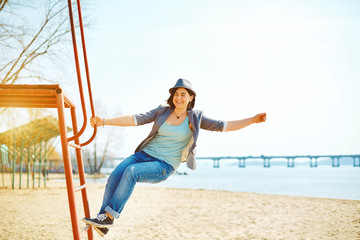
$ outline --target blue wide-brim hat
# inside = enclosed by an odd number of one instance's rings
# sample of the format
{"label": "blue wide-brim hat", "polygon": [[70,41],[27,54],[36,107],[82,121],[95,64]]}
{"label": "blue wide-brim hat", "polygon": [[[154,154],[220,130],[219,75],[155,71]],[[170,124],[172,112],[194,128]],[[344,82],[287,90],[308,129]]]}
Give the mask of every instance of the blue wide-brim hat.
{"label": "blue wide-brim hat", "polygon": [[189,90],[194,94],[192,95],[196,96],[196,94],[192,87],[192,85],[190,81],[185,79],[180,79],[182,78],[178,79],[174,87],[170,88],[169,91],[172,94],[175,89],[180,88],[184,88]]}

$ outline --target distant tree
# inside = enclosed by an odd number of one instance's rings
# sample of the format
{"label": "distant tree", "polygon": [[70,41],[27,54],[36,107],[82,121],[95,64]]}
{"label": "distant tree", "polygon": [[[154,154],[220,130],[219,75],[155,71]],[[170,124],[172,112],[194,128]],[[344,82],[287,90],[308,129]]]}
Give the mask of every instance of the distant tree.
{"label": "distant tree", "polygon": [[[35,1],[21,0],[0,0],[0,84],[28,83],[51,82],[65,81],[63,75],[58,73],[62,72],[66,72],[67,63],[72,55],[70,50],[71,44],[69,40],[71,39],[67,1],[61,0],[39,0]],[[73,5],[76,22],[76,5]],[[6,110],[0,109],[0,114]],[[85,5],[90,5],[88,0]]]}
{"label": "distant tree", "polygon": [[70,30],[67,13],[67,8],[66,1],[58,0],[30,1],[14,0],[2,0],[0,4],[0,76],[1,84],[12,84],[21,79],[27,79],[49,81],[43,74],[39,61],[43,58],[51,59],[60,53],[61,45],[60,43],[66,40],[67,34]]}

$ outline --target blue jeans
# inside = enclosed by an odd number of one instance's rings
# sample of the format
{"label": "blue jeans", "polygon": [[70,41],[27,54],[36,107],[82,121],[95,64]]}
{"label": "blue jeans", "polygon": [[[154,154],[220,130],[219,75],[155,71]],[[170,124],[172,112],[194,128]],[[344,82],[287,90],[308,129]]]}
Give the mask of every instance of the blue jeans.
{"label": "blue jeans", "polygon": [[108,178],[103,199],[103,202],[99,214],[105,213],[105,211],[115,218],[119,218],[121,213],[137,182],[157,183],[165,180],[174,172],[174,168],[169,164],[161,160],[155,158],[142,151],[140,151],[123,160],[113,171]]}

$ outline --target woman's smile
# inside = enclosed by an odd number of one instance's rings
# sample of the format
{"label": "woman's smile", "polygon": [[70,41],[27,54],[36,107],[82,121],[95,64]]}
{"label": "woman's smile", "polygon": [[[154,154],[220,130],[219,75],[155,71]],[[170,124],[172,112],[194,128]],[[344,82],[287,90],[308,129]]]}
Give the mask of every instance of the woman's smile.
{"label": "woman's smile", "polygon": [[192,99],[192,95],[191,97],[185,88],[178,88],[174,94],[173,101],[174,105],[177,107],[187,107],[189,103]]}

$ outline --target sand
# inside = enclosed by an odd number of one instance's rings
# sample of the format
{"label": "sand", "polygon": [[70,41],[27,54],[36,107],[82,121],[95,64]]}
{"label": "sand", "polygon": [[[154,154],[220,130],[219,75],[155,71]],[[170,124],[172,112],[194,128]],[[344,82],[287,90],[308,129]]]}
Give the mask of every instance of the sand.
{"label": "sand", "polygon": [[[249,193],[240,193],[220,191],[173,189],[157,188],[149,184],[149,187],[141,186],[136,187],[120,218],[116,220],[114,225],[106,236],[102,238],[94,231],[94,239],[150,239],[288,239],[339,239],[343,240],[360,239],[360,201],[283,196]],[[0,239],[73,239],[65,183],[53,180],[49,180],[46,188],[12,190],[8,187],[0,189]],[[91,214],[95,216],[100,206],[104,189],[104,184],[88,184],[88,192]],[[79,224],[84,227],[81,221],[83,214],[80,193],[76,193],[78,208]]]}

